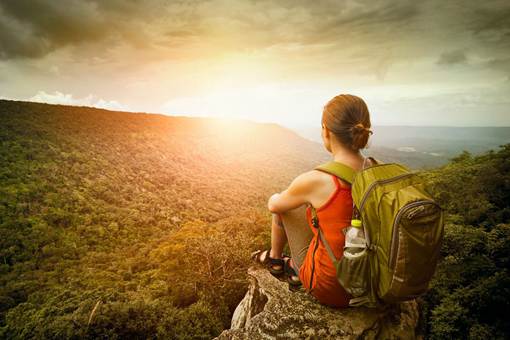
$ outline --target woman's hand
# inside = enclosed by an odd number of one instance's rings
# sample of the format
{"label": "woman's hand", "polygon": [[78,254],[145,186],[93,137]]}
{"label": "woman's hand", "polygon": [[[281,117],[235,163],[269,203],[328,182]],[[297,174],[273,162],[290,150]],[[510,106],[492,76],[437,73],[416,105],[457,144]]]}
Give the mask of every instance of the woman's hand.
{"label": "woman's hand", "polygon": [[268,201],[268,209],[273,213],[282,213],[291,210],[309,202],[309,197],[316,181],[316,175],[311,171],[298,176],[294,179],[288,188],[280,193],[276,193],[271,196]]}

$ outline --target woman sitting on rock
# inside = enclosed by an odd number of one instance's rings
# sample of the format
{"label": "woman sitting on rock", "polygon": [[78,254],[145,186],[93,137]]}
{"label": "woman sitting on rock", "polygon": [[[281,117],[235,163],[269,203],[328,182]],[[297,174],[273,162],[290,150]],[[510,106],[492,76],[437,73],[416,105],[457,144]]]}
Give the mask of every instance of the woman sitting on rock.
{"label": "woman sitting on rock", "polygon": [[[343,255],[344,237],[342,230],[350,225],[353,206],[350,185],[338,177],[318,170],[311,170],[296,177],[287,189],[270,197],[268,207],[273,214],[271,229],[271,249],[254,252],[253,259],[257,262],[268,266],[272,274],[277,275],[287,273],[289,284],[296,286],[301,285],[320,302],[327,305],[338,307],[348,306],[350,297],[338,282],[334,266],[318,236],[317,230],[312,223],[311,207],[315,208],[322,232],[333,249],[336,259]],[[374,160],[363,156],[360,150],[366,147],[371,131],[369,112],[364,101],[357,96],[342,94],[333,98],[325,105],[322,116],[322,130],[321,134],[324,146],[332,156],[333,160],[344,164],[357,171],[374,164]],[[283,255],[283,248],[288,241],[291,257]]]}

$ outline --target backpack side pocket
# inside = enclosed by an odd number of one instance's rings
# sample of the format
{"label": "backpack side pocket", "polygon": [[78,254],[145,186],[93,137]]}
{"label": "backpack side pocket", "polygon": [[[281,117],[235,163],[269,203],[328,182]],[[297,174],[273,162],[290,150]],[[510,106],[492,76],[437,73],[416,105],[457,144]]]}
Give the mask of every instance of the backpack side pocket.
{"label": "backpack side pocket", "polygon": [[337,279],[344,289],[353,297],[360,297],[369,293],[370,267],[369,251],[365,248],[353,256],[345,253],[337,263],[336,274],[337,272]]}

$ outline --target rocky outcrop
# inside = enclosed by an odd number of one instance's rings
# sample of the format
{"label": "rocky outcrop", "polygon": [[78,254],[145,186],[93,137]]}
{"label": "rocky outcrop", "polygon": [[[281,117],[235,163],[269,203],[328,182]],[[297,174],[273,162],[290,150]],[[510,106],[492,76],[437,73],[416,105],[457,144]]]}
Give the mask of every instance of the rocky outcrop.
{"label": "rocky outcrop", "polygon": [[265,269],[252,267],[248,271],[251,282],[248,292],[238,306],[233,315],[230,329],[223,332],[217,339],[285,339],[289,338],[300,339],[414,339],[419,316],[417,301],[412,301],[385,307],[384,309],[352,308],[336,309],[321,305],[308,294],[301,291],[295,292],[289,291],[287,283],[280,281],[274,277]]}

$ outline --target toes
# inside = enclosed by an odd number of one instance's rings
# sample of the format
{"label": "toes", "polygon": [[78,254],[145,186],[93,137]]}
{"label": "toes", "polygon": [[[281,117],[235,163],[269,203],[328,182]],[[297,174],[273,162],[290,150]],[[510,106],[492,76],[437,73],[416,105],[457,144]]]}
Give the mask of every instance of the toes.
{"label": "toes", "polygon": [[252,260],[259,263],[264,264],[266,263],[268,259],[268,255],[269,251],[267,250],[258,250],[254,252],[251,255]]}
{"label": "toes", "polygon": [[269,254],[269,250],[265,250],[261,252],[259,256],[259,259],[261,263],[266,263],[268,259]]}
{"label": "toes", "polygon": [[257,250],[251,253],[251,259],[255,261],[259,261],[258,260],[260,256],[261,250]]}

